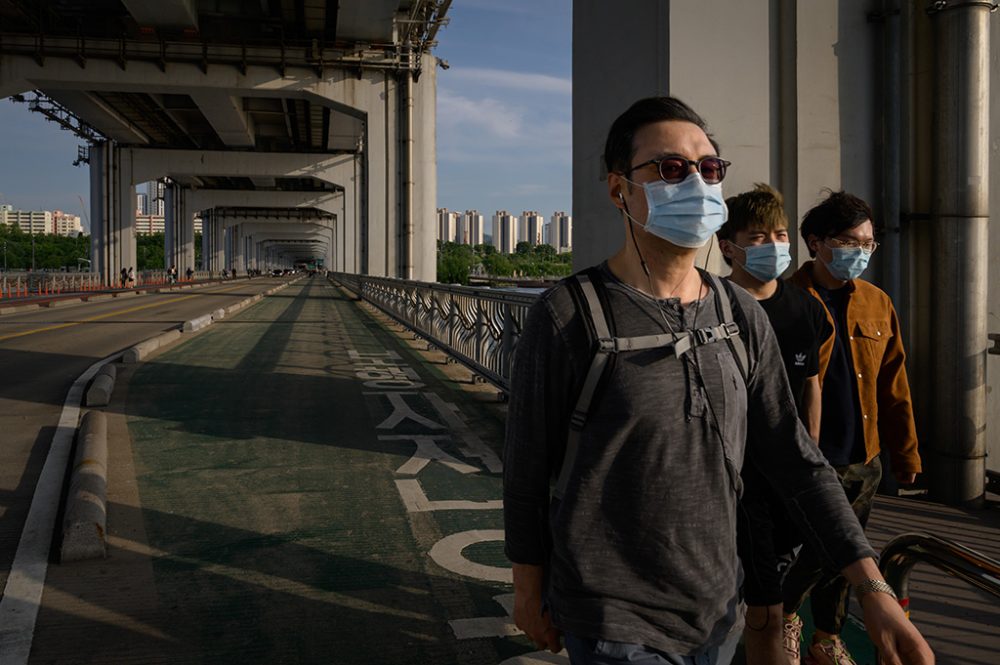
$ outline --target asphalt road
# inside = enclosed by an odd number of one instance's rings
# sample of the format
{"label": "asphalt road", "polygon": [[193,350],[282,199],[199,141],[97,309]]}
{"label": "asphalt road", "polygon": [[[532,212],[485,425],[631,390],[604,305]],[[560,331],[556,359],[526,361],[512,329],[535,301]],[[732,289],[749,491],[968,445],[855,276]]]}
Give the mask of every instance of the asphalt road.
{"label": "asphalt road", "polygon": [[78,376],[95,362],[193,318],[240,301],[290,279],[261,277],[251,280],[237,280],[196,288],[121,297],[110,300],[43,309],[0,317],[0,591],[4,587],[20,537],[33,493],[69,388]]}

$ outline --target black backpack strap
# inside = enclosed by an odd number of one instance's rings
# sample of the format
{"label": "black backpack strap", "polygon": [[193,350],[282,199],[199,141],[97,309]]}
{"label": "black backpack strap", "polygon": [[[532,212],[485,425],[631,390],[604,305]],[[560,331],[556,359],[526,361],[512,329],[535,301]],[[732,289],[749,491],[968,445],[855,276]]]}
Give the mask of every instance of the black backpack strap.
{"label": "black backpack strap", "polygon": [[566,447],[561,468],[552,492],[552,496],[561,500],[565,494],[580,445],[581,434],[598,388],[608,366],[617,352],[645,350],[657,348],[672,348],[674,355],[678,357],[692,348],[725,340],[730,347],[745,382],[748,376],[748,360],[746,348],[739,325],[734,321],[730,295],[720,278],[707,272],[703,273],[717,294],[716,303],[720,324],[695,330],[624,338],[615,337],[599,290],[602,286],[600,274],[594,269],[571,276],[571,286],[577,294],[577,305],[588,321],[595,338],[594,353],[570,418]]}
{"label": "black backpack strap", "polygon": [[591,277],[584,272],[573,276],[582,295],[582,301],[596,337],[596,348],[570,419],[567,443],[560,472],[553,493],[554,498],[563,499],[580,444],[580,436],[599,383],[614,352],[614,340],[611,335],[605,311]]}
{"label": "black backpack strap", "polygon": [[[735,321],[732,303],[735,294],[731,294],[729,286],[721,277],[703,270],[702,275],[707,278],[716,295],[716,307],[718,317],[724,327],[730,326],[735,327],[737,334],[725,337],[744,381],[745,385],[749,386],[750,373],[749,358],[745,342],[740,329],[746,327],[745,317],[741,308],[739,312],[743,325],[741,326]],[[737,308],[741,307],[737,304]]]}

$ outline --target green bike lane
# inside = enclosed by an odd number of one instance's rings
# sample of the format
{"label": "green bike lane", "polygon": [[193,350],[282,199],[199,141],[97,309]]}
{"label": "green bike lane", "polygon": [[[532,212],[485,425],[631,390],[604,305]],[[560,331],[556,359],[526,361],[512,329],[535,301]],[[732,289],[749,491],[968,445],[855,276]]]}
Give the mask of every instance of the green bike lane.
{"label": "green bike lane", "polygon": [[344,292],[317,278],[288,288],[140,366],[128,380],[124,414],[131,459],[119,492],[109,477],[109,559],[79,568],[107,581],[100,592],[58,574],[60,589],[48,589],[33,647],[32,662],[296,663],[404,663],[425,664],[528,662],[516,657],[532,650],[508,620],[509,566],[503,557],[500,464],[503,413],[475,398]]}

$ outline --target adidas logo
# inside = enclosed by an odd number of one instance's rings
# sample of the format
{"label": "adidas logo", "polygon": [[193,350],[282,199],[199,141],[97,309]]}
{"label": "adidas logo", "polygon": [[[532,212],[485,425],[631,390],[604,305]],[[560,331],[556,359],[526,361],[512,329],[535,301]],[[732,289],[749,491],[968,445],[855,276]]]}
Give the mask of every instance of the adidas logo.
{"label": "adidas logo", "polygon": [[804,366],[806,358],[807,357],[805,353],[796,353],[795,356],[795,366]]}

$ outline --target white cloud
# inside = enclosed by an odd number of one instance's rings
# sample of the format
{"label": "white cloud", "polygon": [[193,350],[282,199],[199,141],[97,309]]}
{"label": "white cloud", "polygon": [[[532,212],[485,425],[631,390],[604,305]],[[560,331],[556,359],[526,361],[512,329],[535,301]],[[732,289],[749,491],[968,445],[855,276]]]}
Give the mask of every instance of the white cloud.
{"label": "white cloud", "polygon": [[439,127],[447,127],[449,131],[467,128],[486,132],[488,136],[504,138],[515,138],[520,134],[523,120],[523,111],[516,107],[498,100],[490,98],[476,100],[452,93],[445,89],[439,89],[437,98]]}
{"label": "white cloud", "polygon": [[495,88],[503,88],[566,95],[572,94],[572,80],[549,75],[508,70],[469,67],[469,68],[454,66],[449,72],[439,75],[440,79],[450,82],[469,84]]}

